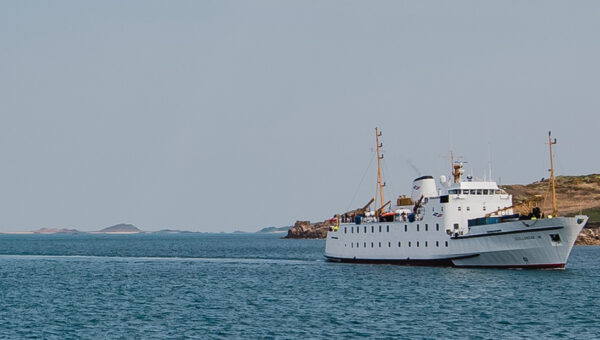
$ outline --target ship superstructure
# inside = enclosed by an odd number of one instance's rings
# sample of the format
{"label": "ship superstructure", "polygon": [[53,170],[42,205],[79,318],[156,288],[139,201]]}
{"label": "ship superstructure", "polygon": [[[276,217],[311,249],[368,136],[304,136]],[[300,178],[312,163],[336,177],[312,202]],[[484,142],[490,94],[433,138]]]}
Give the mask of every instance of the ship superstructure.
{"label": "ship superstructure", "polygon": [[[452,178],[423,176],[414,180],[410,197],[398,197],[395,205],[384,203],[382,193],[379,199],[381,206],[372,211],[363,208],[338,216],[338,223],[327,235],[325,255],[329,260],[345,262],[380,263],[480,267],[564,268],[575,240],[589,218],[583,215],[572,217],[558,217],[554,209],[554,215],[544,216],[539,206],[540,198],[535,198],[527,202],[524,215],[522,206],[514,206],[512,196],[502,189],[493,181],[478,181],[469,177],[463,179],[463,163],[453,161]],[[383,182],[378,172],[378,189],[382,190]],[[383,210],[388,205],[388,211]]]}

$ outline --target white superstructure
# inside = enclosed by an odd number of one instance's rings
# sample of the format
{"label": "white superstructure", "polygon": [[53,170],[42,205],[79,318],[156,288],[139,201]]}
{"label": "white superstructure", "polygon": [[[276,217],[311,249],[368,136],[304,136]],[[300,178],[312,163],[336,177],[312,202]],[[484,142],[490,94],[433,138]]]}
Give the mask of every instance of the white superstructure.
{"label": "white superstructure", "polygon": [[345,262],[379,263],[479,267],[564,268],[566,262],[577,236],[588,220],[588,216],[562,217],[544,217],[539,209],[528,216],[513,214],[513,198],[492,181],[461,180],[462,164],[454,165],[454,181],[446,180],[443,175],[438,181],[429,175],[414,179],[411,198],[398,198],[396,205],[387,213],[368,213],[363,216],[341,216],[339,224],[331,229],[327,236],[325,255],[329,260]]}

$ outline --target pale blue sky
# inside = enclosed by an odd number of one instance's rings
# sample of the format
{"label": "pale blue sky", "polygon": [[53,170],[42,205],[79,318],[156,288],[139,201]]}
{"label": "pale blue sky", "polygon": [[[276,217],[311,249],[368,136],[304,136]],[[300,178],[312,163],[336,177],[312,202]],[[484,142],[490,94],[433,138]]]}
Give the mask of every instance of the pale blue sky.
{"label": "pale blue sky", "polygon": [[293,224],[296,219],[321,220],[361,204],[374,194],[375,169],[372,165],[362,186],[358,185],[372,157],[375,125],[383,129],[388,197],[408,192],[416,172],[408,163],[414,164],[422,174],[449,174],[448,150],[452,149],[469,161],[467,171],[482,178],[488,166],[488,147],[492,155],[493,177],[503,183],[526,183],[548,176],[547,132],[550,128],[557,139],[557,174],[577,175],[600,172],[600,156],[598,151],[600,55],[600,1],[79,1],[2,1],[0,12],[0,231],[32,230],[41,227],[71,227],[90,231],[121,222],[132,223],[145,230],[176,228],[199,231],[254,231],[265,226]]}

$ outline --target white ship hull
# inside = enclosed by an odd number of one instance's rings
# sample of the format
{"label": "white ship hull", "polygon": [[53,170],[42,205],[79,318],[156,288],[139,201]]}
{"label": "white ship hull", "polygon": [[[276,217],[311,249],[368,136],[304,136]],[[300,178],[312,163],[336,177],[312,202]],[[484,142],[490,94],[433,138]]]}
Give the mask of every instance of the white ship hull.
{"label": "white ship hull", "polygon": [[364,263],[387,263],[411,265],[424,265],[468,267],[539,268],[564,268],[577,236],[587,221],[587,216],[577,216],[572,218],[563,217],[544,219],[514,221],[469,227],[467,232],[450,236],[446,231],[448,227],[439,223],[411,222],[377,222],[361,224],[343,224],[335,231],[330,231],[327,236],[325,256],[332,261]]}

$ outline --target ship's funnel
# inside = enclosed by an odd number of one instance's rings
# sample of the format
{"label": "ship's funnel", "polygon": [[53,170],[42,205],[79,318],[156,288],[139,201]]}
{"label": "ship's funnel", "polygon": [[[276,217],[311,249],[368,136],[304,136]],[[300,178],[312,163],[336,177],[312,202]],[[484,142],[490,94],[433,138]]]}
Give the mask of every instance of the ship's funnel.
{"label": "ship's funnel", "polygon": [[417,202],[422,196],[426,197],[432,197],[437,196],[437,191],[435,181],[432,176],[424,176],[418,178],[413,181],[412,192],[411,197],[414,202]]}

